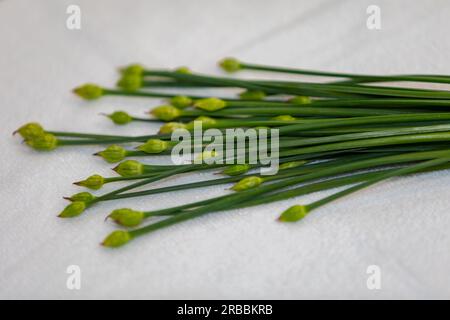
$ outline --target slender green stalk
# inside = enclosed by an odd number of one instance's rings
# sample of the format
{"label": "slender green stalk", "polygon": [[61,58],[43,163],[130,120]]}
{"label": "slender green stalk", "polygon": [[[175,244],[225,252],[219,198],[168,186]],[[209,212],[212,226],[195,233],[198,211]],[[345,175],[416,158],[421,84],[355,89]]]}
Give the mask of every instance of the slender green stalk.
{"label": "slender green stalk", "polygon": [[298,177],[287,179],[277,183],[274,183],[238,193],[217,198],[214,202],[196,209],[184,211],[163,220],[144,227],[132,230],[127,233],[127,241],[119,245],[124,244],[132,239],[181,222],[192,219],[211,212],[223,210],[231,207],[236,204],[266,193],[288,187],[293,185],[320,178],[327,177],[357,170],[365,169],[376,166],[409,162],[448,156],[449,150],[444,151],[424,152],[403,154],[359,161],[341,165],[308,174]]}
{"label": "slender green stalk", "polygon": [[225,86],[244,88],[250,90],[257,90],[277,94],[288,94],[314,96],[325,96],[332,97],[336,94],[346,94],[351,97],[366,96],[376,96],[395,97],[416,98],[439,99],[450,99],[450,92],[435,90],[415,90],[396,87],[363,86],[355,85],[306,83],[298,82],[289,83],[288,81],[278,84],[266,84],[262,85],[250,80],[237,79],[193,74],[185,74],[168,71],[146,70],[143,75],[154,76],[160,76],[180,80],[202,83],[221,84]]}
{"label": "slender green stalk", "polygon": [[292,74],[307,75],[331,77],[350,78],[354,81],[350,83],[373,82],[410,81],[419,82],[446,83],[450,83],[450,77],[438,75],[392,75],[388,76],[382,75],[371,75],[363,74],[345,73],[321,71],[302,69],[298,69],[281,67],[261,65],[242,62],[239,62],[240,68],[247,70],[253,70],[271,72],[275,72]]}
{"label": "slender green stalk", "polygon": [[294,206],[287,210],[280,216],[280,220],[290,222],[300,220],[313,210],[338,199],[384,180],[394,177],[407,174],[413,173],[432,167],[448,163],[450,160],[450,151],[448,151],[446,155],[442,155],[442,157],[424,162],[404,168],[402,168],[383,173],[366,181],[336,193],[304,206]]}

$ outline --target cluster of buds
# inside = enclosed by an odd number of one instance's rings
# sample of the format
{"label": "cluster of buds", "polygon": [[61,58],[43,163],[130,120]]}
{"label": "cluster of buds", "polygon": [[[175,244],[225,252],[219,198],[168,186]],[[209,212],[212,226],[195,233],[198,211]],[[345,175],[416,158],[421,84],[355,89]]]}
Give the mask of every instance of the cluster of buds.
{"label": "cluster of buds", "polygon": [[43,151],[50,151],[54,149],[58,146],[58,139],[53,134],[45,132],[44,128],[40,124],[32,122],[24,125],[15,131],[14,134],[19,133],[24,139],[26,144],[36,150]]}

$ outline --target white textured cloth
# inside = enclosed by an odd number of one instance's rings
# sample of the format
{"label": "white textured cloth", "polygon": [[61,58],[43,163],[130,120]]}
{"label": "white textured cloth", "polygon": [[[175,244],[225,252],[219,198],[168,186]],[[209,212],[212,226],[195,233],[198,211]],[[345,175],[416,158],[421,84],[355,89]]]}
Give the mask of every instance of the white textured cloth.
{"label": "white textured cloth", "polygon": [[[94,207],[77,219],[63,220],[55,217],[67,203],[60,198],[82,190],[70,184],[93,173],[111,175],[110,166],[90,155],[100,147],[60,149],[48,154],[37,153],[22,145],[18,137],[11,138],[11,132],[23,123],[39,120],[47,129],[120,134],[139,134],[156,131],[156,126],[145,124],[116,127],[97,113],[122,109],[138,115],[161,101],[147,99],[107,98],[91,103],[82,101],[69,92],[75,85],[90,81],[112,86],[117,78],[116,67],[132,62],[139,62],[152,67],[176,67],[184,64],[197,71],[221,74],[214,63],[223,56],[235,56],[245,61],[317,69],[366,73],[417,73],[450,74],[449,1],[375,1],[381,9],[381,30],[368,30],[366,9],[373,1],[308,1],[304,0],[248,1],[211,1],[3,0],[0,4],[0,104],[1,111],[0,168],[0,298],[272,298],[450,298],[450,221],[449,172],[442,172],[391,180],[317,210],[301,223],[283,224],[273,221],[282,210],[295,203],[305,203],[323,196],[326,192],[263,206],[209,215],[141,238],[119,250],[108,250],[97,245],[116,226],[102,221],[113,208],[128,206],[137,209],[152,209],[225,193],[223,186],[106,203]],[[81,31],[66,28],[67,8],[71,3],[81,7]],[[378,265],[381,271],[381,290],[369,290],[366,284],[368,265]],[[69,290],[66,285],[70,264],[81,268],[81,290]],[[189,181],[189,176],[176,181]]]}

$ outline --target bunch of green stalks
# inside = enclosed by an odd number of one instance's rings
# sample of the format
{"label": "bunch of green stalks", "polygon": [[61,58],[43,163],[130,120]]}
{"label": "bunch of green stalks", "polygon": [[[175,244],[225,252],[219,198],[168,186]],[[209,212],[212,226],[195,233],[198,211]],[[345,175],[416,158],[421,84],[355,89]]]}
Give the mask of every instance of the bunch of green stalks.
{"label": "bunch of green stalks", "polygon": [[[161,98],[167,100],[164,104],[149,110],[149,117],[133,116],[121,110],[105,115],[118,125],[140,122],[162,123],[158,132],[139,136],[55,131],[47,130],[37,123],[28,123],[17,130],[28,146],[40,151],[48,151],[63,147],[90,145],[105,145],[104,149],[94,154],[109,163],[118,163],[113,169],[119,175],[108,177],[94,174],[74,184],[93,190],[100,190],[105,184],[128,183],[109,192],[81,192],[65,198],[71,202],[58,216],[62,218],[72,218],[103,202],[223,185],[229,187],[225,195],[157,210],[123,208],[114,210],[107,217],[122,227],[108,235],[102,244],[108,247],[119,247],[138,237],[178,223],[211,213],[265,204],[339,187],[339,191],[306,205],[295,205],[282,212],[278,220],[282,222],[294,222],[303,219],[314,210],[350,194],[384,180],[399,176],[449,169],[450,162],[450,91],[407,87],[410,82],[423,83],[450,84],[450,75],[368,75],[305,70],[244,63],[233,58],[227,58],[218,63],[225,72],[232,73],[241,70],[275,72],[283,74],[316,76],[333,78],[330,82],[306,82],[298,80],[244,79],[234,77],[197,74],[185,67],[174,70],[147,69],[137,64],[121,69],[117,88],[106,88],[89,83],[73,90],[82,99],[93,100],[109,96]],[[230,156],[214,151],[225,147],[225,141],[188,140],[188,145],[200,147],[191,157],[191,162],[182,164],[169,163],[157,165],[135,160],[172,154],[180,142],[173,139],[173,134],[181,131],[191,133],[200,125],[204,129],[212,129],[224,134],[230,129],[240,129],[244,145],[233,146],[235,152]],[[254,163],[249,161],[250,151],[268,152],[267,147],[252,144],[246,140],[245,131],[250,128],[276,130],[279,150],[276,155],[280,170],[271,175],[264,175],[260,169],[264,166],[259,155]],[[211,89],[228,88],[243,90],[234,98],[191,95],[185,93],[192,89]],[[178,176],[201,172],[215,173],[212,179],[181,184],[175,182]],[[151,187],[151,184],[167,179],[173,180],[174,184],[164,187]],[[404,82],[402,86],[374,85],[383,82]],[[173,94],[159,88],[179,91]],[[268,137],[269,142],[276,137]]]}

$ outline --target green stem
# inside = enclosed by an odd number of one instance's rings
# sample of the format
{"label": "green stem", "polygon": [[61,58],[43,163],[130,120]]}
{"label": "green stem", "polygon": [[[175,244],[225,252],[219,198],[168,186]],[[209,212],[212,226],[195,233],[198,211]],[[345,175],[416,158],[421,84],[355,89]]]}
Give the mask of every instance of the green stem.
{"label": "green stem", "polygon": [[393,177],[412,173],[429,168],[435,166],[447,163],[450,161],[450,151],[445,155],[440,158],[427,161],[414,165],[408,167],[390,171],[370,179],[369,180],[344,190],[309,204],[305,206],[307,211],[308,212],[347,195],[368,187],[383,180],[385,180]]}
{"label": "green stem", "polygon": [[301,183],[312,180],[355,171],[377,166],[402,163],[427,159],[432,159],[448,155],[449,150],[443,151],[423,152],[403,154],[359,161],[328,168],[301,176],[288,179],[275,183],[248,190],[235,194],[219,197],[212,203],[196,209],[179,213],[166,219],[147,226],[130,231],[130,237],[137,237],[169,226],[175,224],[215,211],[224,210],[242,202],[260,195]]}
{"label": "green stem", "polygon": [[307,75],[331,77],[347,78],[356,79],[357,82],[353,82],[351,83],[391,81],[407,81],[422,82],[445,83],[450,83],[450,77],[437,75],[438,76],[430,75],[393,75],[389,76],[381,75],[371,75],[347,73],[308,70],[304,69],[297,69],[281,67],[260,65],[257,64],[243,63],[241,61],[240,65],[242,69],[263,71],[285,73],[292,74]]}

